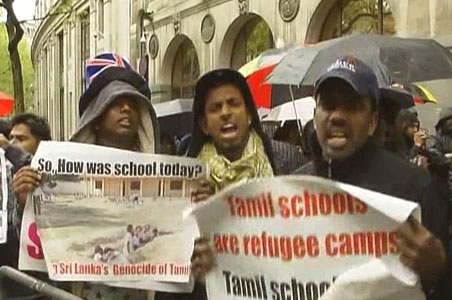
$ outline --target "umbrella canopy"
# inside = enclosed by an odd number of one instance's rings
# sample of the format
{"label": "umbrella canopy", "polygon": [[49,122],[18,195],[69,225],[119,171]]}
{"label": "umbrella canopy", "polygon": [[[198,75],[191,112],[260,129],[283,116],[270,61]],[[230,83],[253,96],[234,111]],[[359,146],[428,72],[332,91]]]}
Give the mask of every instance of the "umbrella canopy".
{"label": "umbrella canopy", "polygon": [[273,49],[269,49],[260,54],[259,56],[242,66],[239,71],[243,76],[247,77],[253,73],[267,66],[274,65],[280,61],[287,54],[289,50],[294,48],[297,46],[291,45],[281,48]]}
{"label": "umbrella canopy", "polygon": [[327,68],[339,57],[349,55],[354,56],[368,64],[374,71],[381,87],[389,86],[392,82],[396,82],[407,86],[414,82],[432,80],[452,77],[452,54],[434,40],[428,39],[408,39],[377,35],[354,35],[326,41],[315,45],[293,50],[284,57],[267,78],[267,82],[274,84],[313,85],[320,75],[326,72]]}
{"label": "umbrella canopy", "polygon": [[[286,47],[275,49],[270,49],[264,52],[256,58],[243,66],[239,70],[240,73],[246,77],[249,86],[257,107],[271,108],[279,105],[291,100],[289,86],[285,84],[279,85],[275,85],[267,83],[265,81],[267,77],[281,60],[285,56],[292,50],[302,47],[300,46],[291,45]],[[312,88],[292,86],[292,91],[295,98],[301,98],[312,94]]]}
{"label": "umbrella canopy", "polygon": [[264,107],[260,107],[260,109],[259,107],[257,111],[259,116],[259,117],[261,120],[269,114],[270,110],[270,109]]}
{"label": "umbrella canopy", "polygon": [[[283,84],[269,84],[265,82],[265,79],[270,73],[274,69],[275,65],[269,65],[253,73],[246,78],[257,107],[271,108],[285,103],[294,99],[298,99],[304,97],[309,96],[313,94],[313,86],[298,86]],[[293,99],[292,97],[291,93],[293,94]]]}
{"label": "umbrella canopy", "polygon": [[160,103],[153,104],[156,115],[158,119],[160,130],[160,136],[166,136],[173,137],[175,136],[179,138],[186,134],[191,132],[193,115],[192,112],[193,99],[182,98]]}
{"label": "umbrella canopy", "polygon": [[315,107],[316,105],[315,100],[311,97],[307,97],[297,100],[288,102],[278,106],[272,109],[268,115],[262,121],[277,121],[300,120],[303,127],[309,120],[313,119]]}
{"label": "umbrella canopy", "polygon": [[0,117],[3,116],[10,114],[12,112],[14,105],[14,99],[13,97],[1,92],[0,93]]}
{"label": "umbrella canopy", "polygon": [[177,99],[169,101],[155,104],[153,106],[156,113],[157,118],[180,114],[193,111],[192,110],[193,103],[193,99]]}

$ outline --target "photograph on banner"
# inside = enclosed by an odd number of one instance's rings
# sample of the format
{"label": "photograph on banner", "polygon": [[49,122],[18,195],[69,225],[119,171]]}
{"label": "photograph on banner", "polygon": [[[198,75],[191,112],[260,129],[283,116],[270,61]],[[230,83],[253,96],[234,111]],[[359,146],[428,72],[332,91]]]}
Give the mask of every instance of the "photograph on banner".
{"label": "photograph on banner", "polygon": [[368,190],[316,177],[304,176],[285,176],[265,179],[258,179],[245,183],[230,186],[207,201],[194,207],[190,211],[197,221],[201,236],[207,238],[215,254],[216,263],[213,270],[207,274],[206,281],[209,299],[358,299],[352,295],[365,295],[372,291],[373,299],[424,299],[417,276],[399,261],[395,230],[412,215],[415,219],[420,219],[420,210],[417,204]]}
{"label": "photograph on banner", "polygon": [[0,205],[1,209],[0,214],[0,244],[6,243],[7,239],[7,219],[8,213],[7,215],[8,192],[8,171],[6,163],[5,153],[4,153],[3,149],[0,149],[0,181],[1,185],[0,194]]}
{"label": "photograph on banner", "polygon": [[33,193],[31,201],[49,275],[53,280],[116,281],[137,281],[156,280],[176,282],[188,282],[190,274],[190,259],[197,230],[193,220],[183,221],[182,212],[191,206],[191,192],[196,186],[198,179],[205,177],[205,166],[199,161],[195,159],[158,155],[152,155],[82,144],[50,142],[42,142],[31,164],[41,173],[41,186]]}

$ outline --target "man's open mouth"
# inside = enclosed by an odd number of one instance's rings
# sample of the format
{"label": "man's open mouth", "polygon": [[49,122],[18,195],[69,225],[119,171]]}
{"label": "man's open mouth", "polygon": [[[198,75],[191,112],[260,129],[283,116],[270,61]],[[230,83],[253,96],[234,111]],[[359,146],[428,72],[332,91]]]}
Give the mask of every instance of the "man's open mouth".
{"label": "man's open mouth", "polygon": [[129,118],[127,116],[126,118],[122,118],[117,122],[122,126],[128,127],[131,126],[131,123]]}
{"label": "man's open mouth", "polygon": [[327,136],[327,141],[330,147],[335,148],[341,148],[345,146],[347,144],[348,140],[347,134],[343,131],[337,130],[333,130],[335,131],[330,131]]}
{"label": "man's open mouth", "polygon": [[228,124],[222,126],[221,129],[221,133],[223,137],[227,138],[231,138],[236,136],[238,127],[237,126],[237,125],[232,123],[228,123]]}

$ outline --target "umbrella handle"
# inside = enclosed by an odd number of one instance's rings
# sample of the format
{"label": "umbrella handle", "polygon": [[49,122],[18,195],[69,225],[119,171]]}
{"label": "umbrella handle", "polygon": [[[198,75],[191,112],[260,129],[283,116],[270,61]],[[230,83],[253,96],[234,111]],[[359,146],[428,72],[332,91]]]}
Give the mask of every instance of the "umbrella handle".
{"label": "umbrella handle", "polygon": [[292,87],[293,86],[289,84],[289,89],[292,102],[294,109],[296,120],[297,125],[299,133],[299,136],[302,137],[302,132],[301,123],[300,125],[301,120],[299,120],[298,115],[298,114],[297,110],[293,93]]}

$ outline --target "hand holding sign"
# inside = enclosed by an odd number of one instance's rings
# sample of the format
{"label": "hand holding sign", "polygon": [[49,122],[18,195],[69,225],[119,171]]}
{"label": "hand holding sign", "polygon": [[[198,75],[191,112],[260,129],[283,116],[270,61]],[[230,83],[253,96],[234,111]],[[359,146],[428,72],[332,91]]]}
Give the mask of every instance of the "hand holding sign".
{"label": "hand holding sign", "polygon": [[[397,249],[395,230],[412,214],[418,214],[417,204],[360,188],[318,178],[289,176],[260,179],[228,187],[210,198],[208,202],[193,207],[192,214],[196,218],[201,235],[207,238],[212,247],[205,240],[197,242],[192,261],[192,271],[198,275],[206,275],[208,297],[212,299],[229,299],[233,298],[250,299],[320,299],[336,281],[345,282],[349,295],[360,289],[361,295],[373,295],[372,299],[423,299],[421,290],[416,284],[417,277],[402,266]],[[437,252],[423,244],[431,239],[429,234],[420,236],[413,234],[407,236],[407,241],[416,242],[419,257],[428,257],[424,250]],[[332,299],[352,299],[337,296],[337,289],[331,288]],[[438,264],[431,270],[427,270],[427,274],[434,274],[441,264],[437,259]],[[366,283],[362,284],[363,274],[367,276]],[[353,299],[371,299],[364,296]],[[421,225],[415,228],[422,233]],[[377,273],[376,265],[381,272]]]}
{"label": "hand holding sign", "polygon": [[25,205],[27,197],[27,194],[33,192],[34,189],[38,187],[41,179],[41,176],[36,170],[29,166],[25,166],[20,169],[13,177],[13,190],[16,196],[19,205],[23,208]]}
{"label": "hand holding sign", "polygon": [[214,183],[210,181],[205,179],[202,179],[198,181],[198,188],[194,189],[192,192],[192,202],[194,203],[198,203],[206,200],[211,196],[215,194],[215,188]]}
{"label": "hand holding sign", "polygon": [[203,279],[205,275],[213,268],[215,264],[215,260],[212,249],[209,244],[208,239],[200,238],[195,241],[195,245],[193,254],[192,259],[192,270],[195,276]]}
{"label": "hand holding sign", "polygon": [[400,259],[403,263],[412,269],[421,277],[424,287],[431,288],[437,281],[445,271],[447,266],[446,261],[446,253],[441,241],[430,232],[418,221],[411,216],[399,229],[397,232],[397,245],[402,254],[401,253]]}

